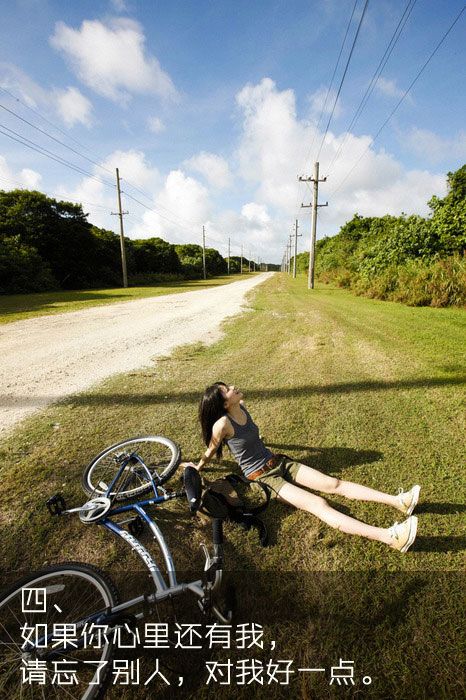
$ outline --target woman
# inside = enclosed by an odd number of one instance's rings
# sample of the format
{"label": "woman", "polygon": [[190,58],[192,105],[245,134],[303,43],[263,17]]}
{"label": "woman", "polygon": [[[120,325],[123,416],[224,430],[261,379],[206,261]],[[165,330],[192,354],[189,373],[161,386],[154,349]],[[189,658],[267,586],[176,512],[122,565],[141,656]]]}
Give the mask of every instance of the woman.
{"label": "woman", "polygon": [[[199,470],[215,455],[222,457],[222,444],[226,443],[245,476],[250,480],[259,480],[270,487],[272,497],[311,513],[329,525],[345,533],[358,535],[382,542],[401,552],[406,552],[415,540],[417,529],[417,518],[411,515],[418,501],[420,488],[417,484],[408,492],[391,495],[354,483],[328,476],[312,468],[293,461],[284,455],[274,455],[262,442],[257,428],[242,401],[243,395],[239,390],[222,382],[217,382],[207,388],[199,405],[199,417],[207,450],[197,465],[191,464]],[[333,509],[322,497],[309,492],[302,487],[329,494],[340,495],[350,499],[383,503],[392,506],[409,516],[404,522],[395,524],[389,528],[373,527]]]}

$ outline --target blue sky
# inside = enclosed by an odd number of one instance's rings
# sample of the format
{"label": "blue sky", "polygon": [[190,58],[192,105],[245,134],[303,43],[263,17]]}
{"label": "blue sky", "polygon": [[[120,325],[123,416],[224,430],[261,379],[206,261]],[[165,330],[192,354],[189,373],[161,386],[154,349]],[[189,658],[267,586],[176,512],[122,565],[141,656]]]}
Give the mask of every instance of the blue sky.
{"label": "blue sky", "polygon": [[[114,168],[119,167],[123,182],[126,232],[132,237],[160,236],[173,242],[197,241],[205,223],[208,243],[225,253],[229,235],[236,254],[242,246],[257,258],[280,261],[285,241],[296,216],[301,220],[300,249],[308,248],[309,212],[299,207],[311,194],[295,177],[309,173],[318,151],[365,0],[296,0],[132,2],[128,0],[66,3],[40,0],[18,0],[3,5],[0,45],[0,103],[94,161],[89,163],[1,108],[0,123],[83,169],[88,175],[78,173],[0,134],[0,188],[33,187],[53,195],[82,202],[92,222],[115,230]],[[364,215],[426,213],[431,194],[445,194],[445,174],[466,162],[465,91],[466,11],[376,141],[370,142],[463,6],[462,0],[418,0],[360,118],[347,135],[347,128],[407,5],[407,0],[370,0],[335,111],[319,157],[321,175],[328,175],[319,197],[330,206],[320,210],[318,236],[331,235],[357,211]],[[325,111],[322,106],[353,7],[355,12]]]}

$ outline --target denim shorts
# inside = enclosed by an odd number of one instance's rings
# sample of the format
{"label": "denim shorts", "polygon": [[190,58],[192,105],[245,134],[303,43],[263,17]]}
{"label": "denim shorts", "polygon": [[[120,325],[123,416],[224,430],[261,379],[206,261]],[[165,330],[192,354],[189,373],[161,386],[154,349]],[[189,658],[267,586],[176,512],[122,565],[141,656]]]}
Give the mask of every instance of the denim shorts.
{"label": "denim shorts", "polygon": [[276,499],[280,490],[285,483],[294,483],[298,472],[302,465],[288,457],[284,456],[278,465],[252,482],[252,484],[259,482],[263,483],[270,487],[270,493],[271,499]]}

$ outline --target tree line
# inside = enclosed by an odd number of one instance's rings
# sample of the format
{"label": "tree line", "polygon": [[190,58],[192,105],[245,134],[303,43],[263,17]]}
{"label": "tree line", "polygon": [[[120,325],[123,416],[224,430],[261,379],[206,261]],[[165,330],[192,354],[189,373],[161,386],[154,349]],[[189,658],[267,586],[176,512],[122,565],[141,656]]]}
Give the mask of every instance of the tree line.
{"label": "tree line", "polygon": [[[370,297],[399,301],[414,305],[430,305],[435,306],[462,305],[466,304],[466,164],[459,169],[447,175],[448,191],[444,198],[432,197],[428,204],[431,212],[428,217],[403,214],[399,216],[365,217],[355,214],[353,218],[342,226],[337,235],[319,240],[316,246],[316,275],[320,281],[332,283]],[[297,255],[297,269],[306,272],[309,264],[309,253]]]}
{"label": "tree line", "polygon": [[[62,289],[77,289],[121,286],[122,274],[121,268],[120,237],[111,231],[91,225],[81,205],[49,198],[41,192],[18,189],[10,191],[0,191],[0,293],[6,294],[44,291]],[[150,284],[169,279],[200,278],[203,274],[202,246],[194,244],[174,245],[158,237],[145,239],[125,239],[129,284]],[[206,248],[205,252],[207,276],[227,274],[227,262],[215,248]],[[230,273],[240,272],[240,258],[233,255],[230,259]],[[243,271],[248,271],[249,260],[243,257]]]}

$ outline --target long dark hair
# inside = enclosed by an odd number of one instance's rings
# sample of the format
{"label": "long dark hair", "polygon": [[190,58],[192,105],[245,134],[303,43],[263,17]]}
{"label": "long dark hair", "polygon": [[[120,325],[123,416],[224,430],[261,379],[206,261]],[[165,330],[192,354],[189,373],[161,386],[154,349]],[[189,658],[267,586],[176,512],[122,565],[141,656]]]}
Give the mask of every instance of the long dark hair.
{"label": "long dark hair", "polygon": [[[222,386],[228,386],[223,382],[217,382],[207,387],[201,400],[199,406],[198,415],[201,426],[203,439],[206,445],[209,446],[212,436],[212,430],[215,423],[219,418],[227,414],[225,407],[225,399],[220,388]],[[222,455],[222,444],[221,442],[216,451],[216,455],[220,458]]]}

